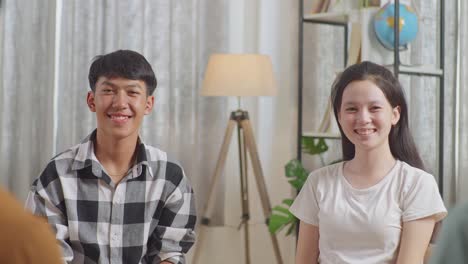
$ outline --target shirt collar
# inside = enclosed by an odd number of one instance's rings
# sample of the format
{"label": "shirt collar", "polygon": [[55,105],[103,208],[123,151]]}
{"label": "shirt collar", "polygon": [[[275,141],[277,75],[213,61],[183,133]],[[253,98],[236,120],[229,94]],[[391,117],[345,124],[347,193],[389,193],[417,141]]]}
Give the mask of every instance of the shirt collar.
{"label": "shirt collar", "polygon": [[[87,167],[92,166],[92,171],[97,177],[101,177],[102,173],[102,166],[101,164],[95,155],[94,150],[94,143],[96,140],[97,128],[95,130],[84,139],[83,139],[81,143],[76,146],[77,149],[75,157],[74,156],[72,167],[71,165],[72,170],[80,170]],[[135,165],[131,168],[132,172],[131,178],[138,177],[141,173],[143,169],[143,165],[149,168],[149,165],[147,157],[146,146],[142,141],[140,137],[138,137],[136,151],[136,160]],[[148,168],[149,175],[153,178],[153,172]]]}

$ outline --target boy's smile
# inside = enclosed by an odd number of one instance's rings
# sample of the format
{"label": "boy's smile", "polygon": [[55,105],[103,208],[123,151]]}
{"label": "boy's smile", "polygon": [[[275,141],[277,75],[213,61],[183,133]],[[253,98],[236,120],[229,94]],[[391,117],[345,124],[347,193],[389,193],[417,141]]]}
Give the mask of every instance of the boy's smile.
{"label": "boy's smile", "polygon": [[126,123],[131,117],[131,115],[127,115],[118,113],[111,113],[113,114],[108,114],[108,116],[112,121],[118,125],[122,125]]}

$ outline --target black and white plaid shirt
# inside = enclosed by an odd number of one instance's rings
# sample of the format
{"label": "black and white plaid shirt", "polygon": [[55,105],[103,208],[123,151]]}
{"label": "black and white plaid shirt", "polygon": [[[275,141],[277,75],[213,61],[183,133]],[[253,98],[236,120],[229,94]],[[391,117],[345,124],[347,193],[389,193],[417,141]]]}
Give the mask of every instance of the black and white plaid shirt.
{"label": "black and white plaid shirt", "polygon": [[67,263],[98,263],[102,264],[127,263],[158,263],[163,260],[175,263],[185,263],[184,255],[195,242],[194,228],[196,220],[193,192],[181,166],[167,160],[166,152],[139,142],[136,155],[136,163],[118,185],[114,184],[94,154],[93,146],[96,136],[96,130],[81,143],[53,158],[39,177],[34,182],[25,205],[37,215],[45,216],[55,231],[63,253],[64,259]]}

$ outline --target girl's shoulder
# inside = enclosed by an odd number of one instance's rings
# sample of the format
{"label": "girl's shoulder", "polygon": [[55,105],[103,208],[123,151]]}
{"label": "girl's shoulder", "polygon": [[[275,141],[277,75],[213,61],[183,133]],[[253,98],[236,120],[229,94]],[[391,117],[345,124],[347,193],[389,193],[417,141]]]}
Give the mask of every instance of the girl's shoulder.
{"label": "girl's shoulder", "polygon": [[403,161],[398,161],[399,163],[399,168],[397,171],[397,177],[399,178],[407,184],[412,184],[410,183],[416,184],[417,182],[424,181],[430,181],[435,180],[434,176],[431,174],[421,169],[414,167]]}
{"label": "girl's shoulder", "polygon": [[321,184],[330,184],[336,182],[338,179],[338,177],[341,173],[343,165],[344,162],[339,162],[333,164],[322,167],[312,171],[309,175],[307,181],[310,184],[316,185]]}
{"label": "girl's shoulder", "polygon": [[405,162],[401,162],[398,175],[395,175],[398,180],[397,185],[399,193],[401,209],[402,209],[402,221],[405,222],[431,216],[434,217],[435,221],[439,221],[446,216],[446,210],[441,196],[440,195],[438,185],[434,176],[423,170],[411,166]]}
{"label": "girl's shoulder", "polygon": [[412,166],[403,161],[399,161],[400,165],[399,169],[397,172],[396,178],[398,179],[398,183],[402,192],[402,195],[406,196],[409,195],[429,191],[437,191],[438,187],[435,177],[431,174],[421,169]]}

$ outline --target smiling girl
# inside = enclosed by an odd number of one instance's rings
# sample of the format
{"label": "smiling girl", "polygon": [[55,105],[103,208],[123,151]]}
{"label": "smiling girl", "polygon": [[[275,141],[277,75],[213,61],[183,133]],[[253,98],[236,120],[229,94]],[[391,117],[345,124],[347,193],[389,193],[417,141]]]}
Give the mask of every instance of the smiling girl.
{"label": "smiling girl", "polygon": [[435,224],[446,216],[446,210],[438,191],[437,185],[433,176],[424,171],[423,163],[418,153],[408,127],[408,109],[401,85],[388,69],[370,62],[362,62],[346,69],[335,81],[331,95],[335,116],[338,122],[342,138],[343,162],[318,169],[310,174],[307,181],[290,209],[292,213],[300,219],[300,225],[296,259],[296,264],[315,263],[335,264],[348,263],[399,263],[422,263],[426,249],[429,243]]}

